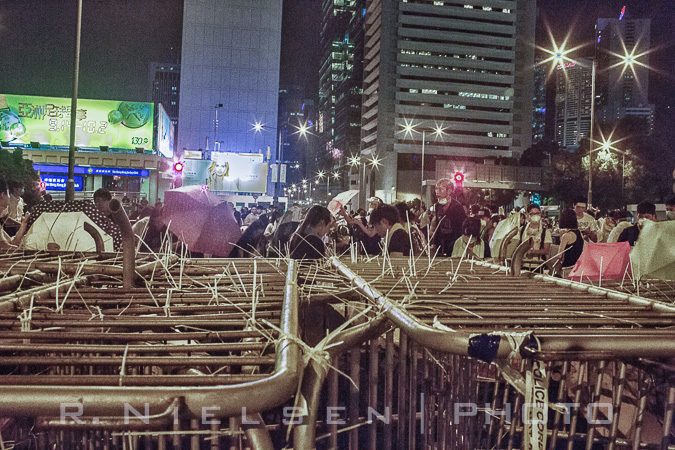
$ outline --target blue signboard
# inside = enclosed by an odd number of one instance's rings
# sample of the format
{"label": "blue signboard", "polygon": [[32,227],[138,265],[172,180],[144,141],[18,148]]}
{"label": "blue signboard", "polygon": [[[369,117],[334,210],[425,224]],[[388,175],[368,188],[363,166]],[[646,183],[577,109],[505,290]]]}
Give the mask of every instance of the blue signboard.
{"label": "blue signboard", "polygon": [[[40,178],[45,184],[45,189],[48,191],[65,191],[66,189],[67,175],[45,175]],[[83,176],[74,176],[75,187],[75,191],[83,191]]]}
{"label": "blue signboard", "polygon": [[[131,176],[148,177],[149,175],[149,169],[143,169],[119,168],[95,167],[74,166],[74,174],[103,175]],[[35,164],[33,166],[34,170],[46,173],[68,173],[68,166],[55,165]]]}

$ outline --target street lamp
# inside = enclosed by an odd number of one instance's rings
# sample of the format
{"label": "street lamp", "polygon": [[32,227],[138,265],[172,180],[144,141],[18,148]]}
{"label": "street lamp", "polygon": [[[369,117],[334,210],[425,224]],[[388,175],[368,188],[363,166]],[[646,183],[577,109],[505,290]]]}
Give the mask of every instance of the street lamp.
{"label": "street lamp", "polygon": [[[273,202],[275,206],[278,206],[281,183],[281,172],[283,157],[283,130],[287,124],[285,123],[279,128],[268,126],[260,122],[254,122],[252,129],[256,133],[261,133],[263,129],[272,130],[278,130],[278,150],[276,162],[277,166],[277,175],[274,192],[274,198]],[[298,134],[302,137],[306,138],[306,135],[309,134],[309,126],[305,123],[300,123],[299,125],[294,127],[298,130],[293,133]]]}
{"label": "street lamp", "polygon": [[410,121],[404,118],[405,122],[401,131],[404,132],[404,137],[412,137],[414,133],[421,132],[422,136],[421,155],[421,170],[420,201],[424,195],[424,189],[423,185],[424,181],[425,145],[427,131],[435,134],[435,138],[442,137],[445,133],[445,128],[440,124],[436,123],[434,127],[424,127],[418,124],[414,124],[412,120]]}

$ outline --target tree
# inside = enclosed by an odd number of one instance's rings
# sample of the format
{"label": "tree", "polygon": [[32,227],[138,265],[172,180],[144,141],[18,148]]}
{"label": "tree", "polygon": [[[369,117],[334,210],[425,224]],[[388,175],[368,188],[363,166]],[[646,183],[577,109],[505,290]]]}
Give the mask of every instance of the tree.
{"label": "tree", "polygon": [[23,198],[28,208],[40,201],[40,192],[39,185],[40,179],[37,173],[33,168],[33,161],[23,158],[23,152],[20,148],[16,148],[12,151],[5,149],[0,149],[0,177],[7,181],[7,182],[17,180],[22,182],[24,186],[24,194]]}

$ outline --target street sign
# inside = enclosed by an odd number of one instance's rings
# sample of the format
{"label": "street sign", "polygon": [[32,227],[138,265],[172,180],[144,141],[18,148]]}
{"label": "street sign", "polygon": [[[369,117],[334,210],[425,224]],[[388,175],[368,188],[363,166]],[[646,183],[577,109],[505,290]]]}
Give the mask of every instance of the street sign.
{"label": "street sign", "polygon": [[271,167],[271,181],[272,183],[276,183],[278,179],[278,164],[271,164],[270,169]]}
{"label": "street sign", "polygon": [[280,177],[281,183],[286,183],[286,171],[287,165],[285,164],[281,164]]}

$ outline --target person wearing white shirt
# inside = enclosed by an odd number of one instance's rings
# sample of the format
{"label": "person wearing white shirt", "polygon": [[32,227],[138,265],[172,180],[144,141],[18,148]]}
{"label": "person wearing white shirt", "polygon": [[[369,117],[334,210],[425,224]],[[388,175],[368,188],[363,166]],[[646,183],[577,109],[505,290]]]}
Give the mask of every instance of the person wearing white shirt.
{"label": "person wearing white shirt", "polygon": [[[0,249],[11,248],[20,244],[27,229],[27,222],[28,216],[22,216],[20,218],[20,227],[14,237],[10,237],[4,229],[0,227]],[[0,179],[0,211],[6,209],[10,204],[10,194],[7,185],[3,179]]]}
{"label": "person wearing white shirt", "polygon": [[574,201],[574,209],[577,219],[578,229],[582,234],[586,240],[593,242],[597,242],[597,224],[594,217],[587,213],[587,204],[585,198],[579,197]]}

